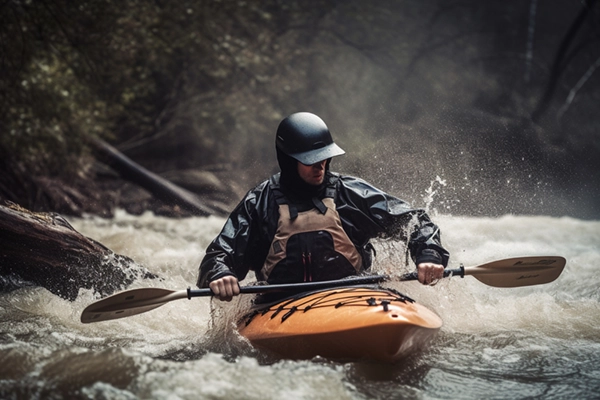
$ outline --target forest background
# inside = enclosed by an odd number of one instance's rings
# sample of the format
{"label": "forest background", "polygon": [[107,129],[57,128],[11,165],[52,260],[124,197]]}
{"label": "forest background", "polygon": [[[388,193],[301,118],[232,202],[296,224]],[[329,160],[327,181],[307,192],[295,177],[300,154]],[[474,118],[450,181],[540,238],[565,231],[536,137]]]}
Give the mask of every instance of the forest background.
{"label": "forest background", "polygon": [[111,216],[119,206],[134,214],[150,210],[167,215],[181,215],[101,162],[93,147],[95,137],[105,140],[142,166],[186,188],[225,210],[232,208],[246,191],[275,171],[274,133],[281,119],[296,111],[311,111],[322,117],[347,155],[335,159],[333,170],[363,177],[383,189],[417,205],[456,215],[540,214],[600,219],[600,130],[598,120],[600,93],[600,8],[595,0],[571,1],[380,0],[210,1],[12,0],[0,4],[0,197],[35,211],[52,211],[73,215],[85,213]]}

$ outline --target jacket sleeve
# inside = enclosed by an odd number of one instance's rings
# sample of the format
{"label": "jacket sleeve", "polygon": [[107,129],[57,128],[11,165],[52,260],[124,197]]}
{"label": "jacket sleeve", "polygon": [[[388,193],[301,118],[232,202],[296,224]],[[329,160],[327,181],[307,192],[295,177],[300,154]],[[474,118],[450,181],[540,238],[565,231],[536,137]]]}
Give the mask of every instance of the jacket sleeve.
{"label": "jacket sleeve", "polygon": [[368,183],[360,179],[352,177],[341,177],[341,184],[338,193],[341,205],[337,207],[346,224],[345,228],[356,236],[365,236],[365,241],[372,238],[389,238],[406,242],[412,258],[416,265],[425,262],[432,262],[447,266],[450,253],[441,245],[441,235],[438,227],[431,220],[424,210],[412,208],[409,204],[374,187]]}
{"label": "jacket sleeve", "polygon": [[412,233],[408,242],[408,246],[411,256],[416,265],[428,262],[440,264],[447,268],[449,257],[449,252],[441,245],[441,234],[438,226],[434,224],[424,210],[415,210],[413,213]]}
{"label": "jacket sleeve", "polygon": [[259,236],[252,230],[256,230],[256,208],[257,198],[260,191],[260,186],[248,192],[244,198],[231,213],[225,223],[220,233],[210,244],[207,248],[206,253],[200,265],[197,287],[208,287],[209,283],[224,276],[231,275],[236,276],[239,280],[243,280],[252,266],[248,259],[252,257],[249,253],[250,249],[255,250],[249,242],[251,238]]}

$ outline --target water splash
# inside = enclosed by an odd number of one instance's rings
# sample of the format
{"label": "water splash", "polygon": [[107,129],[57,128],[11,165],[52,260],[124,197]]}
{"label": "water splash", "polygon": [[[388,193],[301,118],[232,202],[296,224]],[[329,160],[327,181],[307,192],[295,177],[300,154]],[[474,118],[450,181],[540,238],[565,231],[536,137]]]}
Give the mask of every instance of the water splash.
{"label": "water splash", "polygon": [[438,175],[436,175],[436,178],[430,182],[430,186],[425,190],[425,194],[422,198],[424,202],[425,206],[425,210],[429,213],[437,214],[437,210],[431,208],[432,203],[433,205],[434,200],[440,189],[447,186],[447,180],[443,179]]}

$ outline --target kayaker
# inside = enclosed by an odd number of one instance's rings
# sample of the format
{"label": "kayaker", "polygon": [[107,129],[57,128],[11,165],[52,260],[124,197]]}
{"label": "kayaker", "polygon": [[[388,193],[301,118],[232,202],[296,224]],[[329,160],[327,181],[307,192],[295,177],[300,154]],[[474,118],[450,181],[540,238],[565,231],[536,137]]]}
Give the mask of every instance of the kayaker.
{"label": "kayaker", "polygon": [[369,240],[376,238],[388,238],[406,241],[411,257],[417,266],[419,281],[424,284],[433,284],[443,277],[443,271],[448,262],[449,254],[441,245],[439,229],[423,210],[410,207],[407,203],[378,189],[361,179],[330,172],[330,165],[332,158],[346,153],[334,142],[325,121],[313,114],[303,112],[293,114],[281,121],[276,134],[276,150],[280,172],[250,190],[230,215],[220,233],[208,247],[200,266],[197,287],[209,287],[220,300],[229,301],[240,292],[238,281],[244,279],[250,270],[254,271],[258,280],[274,284],[339,279],[364,272],[371,266],[374,249]]}

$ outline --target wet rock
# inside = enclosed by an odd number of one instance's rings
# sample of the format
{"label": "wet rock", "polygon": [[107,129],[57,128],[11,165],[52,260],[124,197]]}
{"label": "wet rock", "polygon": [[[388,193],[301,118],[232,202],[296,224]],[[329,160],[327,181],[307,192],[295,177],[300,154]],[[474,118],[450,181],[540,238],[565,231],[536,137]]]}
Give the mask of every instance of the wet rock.
{"label": "wet rock", "polygon": [[115,253],[100,243],[77,232],[61,215],[54,213],[35,213],[11,203],[0,205],[0,278],[0,289],[9,290],[31,285],[40,286],[65,299],[74,300],[82,288],[91,289],[104,296],[125,288],[138,278],[153,278],[157,277],[129,258]]}

